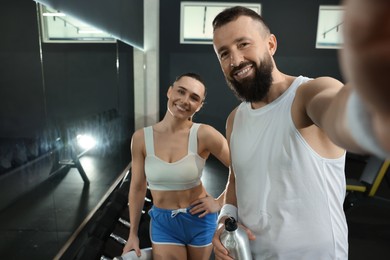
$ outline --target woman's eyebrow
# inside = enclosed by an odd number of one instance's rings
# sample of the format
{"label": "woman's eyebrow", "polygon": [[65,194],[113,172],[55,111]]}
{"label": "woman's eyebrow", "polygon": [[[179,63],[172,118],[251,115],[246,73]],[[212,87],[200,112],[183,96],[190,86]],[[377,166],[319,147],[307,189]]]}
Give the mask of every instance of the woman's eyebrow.
{"label": "woman's eyebrow", "polygon": [[[179,85],[178,88],[182,89],[189,92],[189,91],[186,87],[182,86]],[[196,97],[201,98],[197,93],[193,92],[191,92],[191,95],[195,95]]]}

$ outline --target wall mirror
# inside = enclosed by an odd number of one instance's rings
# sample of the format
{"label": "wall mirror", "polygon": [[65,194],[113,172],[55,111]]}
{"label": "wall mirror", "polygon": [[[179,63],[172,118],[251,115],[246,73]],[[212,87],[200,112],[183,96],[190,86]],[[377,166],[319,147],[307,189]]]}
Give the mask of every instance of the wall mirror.
{"label": "wall mirror", "polygon": [[56,43],[63,42],[61,43],[69,42],[67,43],[94,42],[107,42],[111,43],[117,41],[114,37],[108,33],[102,31],[78,19],[64,13],[51,8],[42,4],[38,4],[39,8],[40,25],[42,34],[42,38],[43,42],[48,43]]}
{"label": "wall mirror", "polygon": [[316,48],[329,49],[341,49],[343,45],[343,38],[342,34],[343,24],[343,17],[344,9],[342,6],[320,5],[319,8],[318,21],[316,41]]}
{"label": "wall mirror", "polygon": [[250,8],[260,14],[261,14],[261,4],[247,3],[235,3],[201,2],[181,2],[181,11],[180,15],[181,19],[180,28],[180,43],[185,44],[212,44],[212,22],[216,15],[224,9],[232,6],[241,5]]}
{"label": "wall mirror", "polygon": [[[7,3],[0,13],[0,20],[7,25],[7,30],[3,30],[4,39],[0,44],[2,51],[0,55],[2,63],[0,87],[0,209],[17,210],[15,202],[32,192],[38,192],[42,195],[51,193],[45,191],[55,189],[61,192],[59,188],[70,184],[76,191],[69,196],[70,200],[89,205],[79,210],[88,212],[96,201],[107,191],[107,184],[97,187],[100,171],[109,171],[110,184],[122,172],[130,161],[129,140],[134,126],[133,67],[133,47],[121,41],[101,33],[99,37],[92,39],[92,32],[83,38],[74,35],[85,24],[71,17],[58,16],[59,12],[34,2],[18,0]],[[40,209],[30,202],[23,209],[23,213],[17,211],[14,215],[27,217]],[[42,40],[40,21],[47,33],[59,29],[55,35]],[[68,222],[63,225],[65,230],[77,222]],[[96,143],[93,147],[88,145],[88,140]],[[63,176],[58,182],[54,182],[56,176]],[[88,195],[89,188],[95,191]],[[45,13],[51,13],[46,16],[39,16]]]}

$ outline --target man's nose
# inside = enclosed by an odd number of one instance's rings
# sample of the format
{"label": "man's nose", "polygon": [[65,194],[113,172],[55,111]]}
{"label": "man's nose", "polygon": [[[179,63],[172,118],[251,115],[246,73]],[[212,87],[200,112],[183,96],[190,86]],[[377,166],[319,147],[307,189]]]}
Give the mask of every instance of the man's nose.
{"label": "man's nose", "polygon": [[230,66],[232,67],[236,67],[240,65],[240,64],[243,60],[242,55],[236,52],[234,52],[230,54]]}

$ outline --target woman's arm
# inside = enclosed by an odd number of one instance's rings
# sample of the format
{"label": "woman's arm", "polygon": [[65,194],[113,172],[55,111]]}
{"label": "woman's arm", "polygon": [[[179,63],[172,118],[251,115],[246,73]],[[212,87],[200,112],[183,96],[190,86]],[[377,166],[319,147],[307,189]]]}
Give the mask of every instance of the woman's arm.
{"label": "woman's arm", "polygon": [[226,138],[218,131],[210,125],[202,124],[199,129],[198,137],[200,141],[205,148],[206,151],[214,156],[222,163],[227,167],[231,166],[230,165],[230,157],[228,144]]}
{"label": "woman's arm", "polygon": [[[230,158],[228,145],[226,140],[224,136],[214,128],[208,125],[202,124],[198,131],[198,138],[202,148],[204,147],[205,152],[201,152],[207,155],[211,154],[216,157],[219,161],[227,167],[229,167],[230,163]],[[190,212],[193,214],[201,213],[198,217],[202,217],[209,213],[218,212],[222,207],[225,195],[225,191],[223,191],[218,197],[217,199],[208,194],[208,196],[204,198],[199,199],[191,203],[193,207]]]}
{"label": "woman's arm", "polygon": [[[200,129],[199,138],[206,147],[209,152],[218,159],[226,166],[230,168],[230,153],[227,139],[219,132],[214,128],[208,125],[202,125]],[[227,184],[225,189],[215,201],[219,206],[218,211],[225,202],[230,203],[236,204],[235,198],[234,177],[234,173],[230,172]],[[228,120],[227,127],[227,135],[229,139],[232,125],[232,119],[231,115]],[[199,204],[199,209],[205,210],[206,208]],[[205,197],[204,201],[208,200]],[[199,203],[201,200],[196,201]],[[214,210],[209,212],[215,212]],[[196,202],[193,203],[196,204]]]}
{"label": "woman's arm", "polygon": [[123,250],[123,253],[125,253],[133,249],[139,257],[141,253],[139,246],[138,230],[143,207],[144,201],[146,195],[147,185],[146,179],[144,171],[145,155],[145,151],[144,136],[142,129],[135,132],[132,138],[131,144],[132,164],[131,171],[132,171],[129,194],[130,229],[128,241]]}

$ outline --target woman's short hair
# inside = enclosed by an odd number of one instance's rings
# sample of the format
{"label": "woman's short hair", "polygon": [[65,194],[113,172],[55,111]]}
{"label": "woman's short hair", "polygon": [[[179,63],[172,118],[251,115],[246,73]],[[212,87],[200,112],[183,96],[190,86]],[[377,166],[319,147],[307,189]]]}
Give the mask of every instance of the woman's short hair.
{"label": "woman's short hair", "polygon": [[181,78],[185,77],[189,77],[194,79],[198,81],[203,85],[205,90],[204,93],[204,97],[203,102],[204,100],[207,92],[206,85],[204,82],[204,81],[200,75],[196,73],[191,72],[187,72],[187,73],[182,74],[176,77],[175,81],[173,82],[176,82],[180,80]]}

